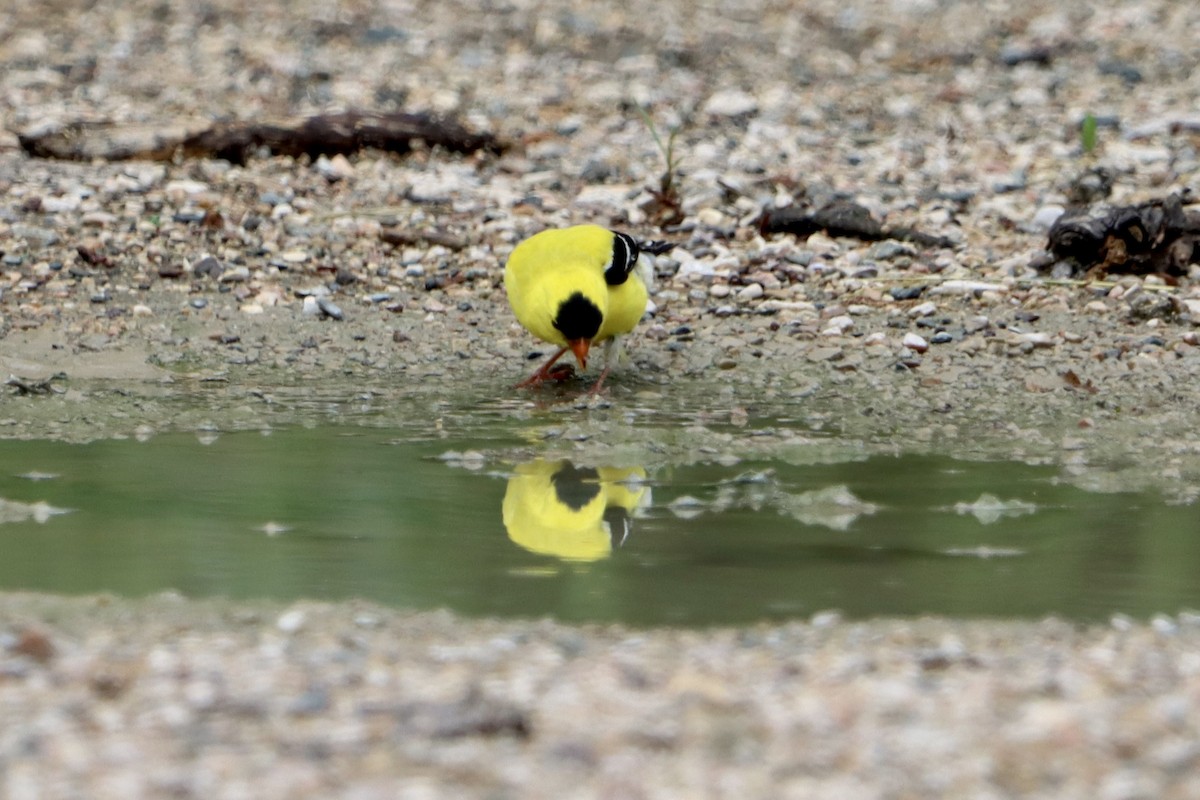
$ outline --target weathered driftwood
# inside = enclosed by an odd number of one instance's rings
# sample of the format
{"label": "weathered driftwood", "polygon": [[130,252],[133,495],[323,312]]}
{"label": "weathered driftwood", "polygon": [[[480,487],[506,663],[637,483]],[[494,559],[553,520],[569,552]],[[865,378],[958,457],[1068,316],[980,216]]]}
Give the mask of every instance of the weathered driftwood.
{"label": "weathered driftwood", "polygon": [[67,160],[172,160],[178,158],[221,158],[240,164],[263,150],[279,155],[321,155],[346,154],[369,148],[404,154],[421,142],[456,152],[501,151],[504,145],[493,134],[472,132],[454,119],[422,113],[378,113],[346,111],[281,122],[245,121],[218,122],[205,127],[167,126],[121,126],[98,123],[83,123],[17,134],[21,146],[30,156]]}
{"label": "weathered driftwood", "polygon": [[1080,272],[1093,270],[1111,273],[1182,275],[1187,273],[1189,264],[1200,262],[1200,214],[1185,211],[1180,195],[1173,194],[1167,197],[1127,206],[1102,205],[1067,210],[1058,218],[1050,229],[1048,248],[1056,259],[1070,263]]}

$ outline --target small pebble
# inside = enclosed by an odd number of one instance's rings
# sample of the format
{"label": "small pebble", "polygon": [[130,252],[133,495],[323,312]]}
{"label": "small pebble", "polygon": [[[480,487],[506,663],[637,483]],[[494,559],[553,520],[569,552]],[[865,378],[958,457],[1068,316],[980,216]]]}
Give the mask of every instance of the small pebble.
{"label": "small pebble", "polygon": [[871,279],[877,277],[879,273],[879,268],[872,264],[868,264],[856,268],[851,272],[851,277],[856,279],[863,280]]}
{"label": "small pebble", "polygon": [[200,194],[209,190],[209,185],[200,181],[181,179],[167,182],[163,190],[168,196],[174,196],[179,197]]}
{"label": "small pebble", "polygon": [[745,302],[755,300],[760,298],[764,295],[764,290],[763,286],[757,283],[752,283],[739,290],[738,295],[738,301]]}
{"label": "small pebble", "polygon": [[747,92],[737,89],[719,91],[710,96],[703,106],[704,113],[715,116],[734,117],[750,115],[758,111],[758,103],[755,97]]}
{"label": "small pebble", "polygon": [[923,353],[928,350],[929,344],[924,338],[917,334],[909,332],[905,334],[902,340],[902,345],[916,353]]}
{"label": "small pebble", "polygon": [[918,318],[930,316],[937,312],[937,305],[930,301],[916,305],[907,311],[909,318]]}
{"label": "small pebble", "polygon": [[849,315],[840,315],[829,319],[826,325],[827,327],[822,331],[822,335],[831,335],[835,336],[843,334],[854,327],[854,321]]}
{"label": "small pebble", "polygon": [[1055,342],[1052,336],[1048,334],[1040,332],[1028,332],[1019,334],[1016,339],[1017,344],[1028,344],[1038,348],[1051,348],[1055,346]]}
{"label": "small pebble", "polygon": [[278,619],[275,626],[282,632],[287,633],[296,633],[304,626],[307,620],[307,615],[302,609],[292,609],[283,613]]}
{"label": "small pebble", "polygon": [[344,320],[344,314],[340,307],[327,297],[323,296],[319,296],[315,298],[319,310],[325,315],[335,320]]}
{"label": "small pebble", "polygon": [[919,298],[924,292],[926,287],[922,285],[914,285],[910,286],[894,287],[888,292],[893,299],[899,301],[909,300]]}
{"label": "small pebble", "polygon": [[192,272],[194,276],[202,277],[219,278],[224,271],[224,266],[220,260],[210,255],[205,255],[192,264]]}
{"label": "small pebble", "polygon": [[248,267],[244,266],[237,266],[230,270],[224,272],[220,274],[219,280],[224,283],[241,283],[249,280],[250,276],[250,271]]}
{"label": "small pebble", "polygon": [[917,251],[912,245],[892,240],[885,240],[872,245],[867,252],[867,258],[883,261],[891,260],[901,256],[916,257]]}
{"label": "small pebble", "polygon": [[1033,225],[1037,228],[1047,232],[1065,211],[1063,206],[1051,204],[1038,209],[1033,218]]}
{"label": "small pebble", "polygon": [[324,155],[319,156],[314,166],[318,173],[331,182],[352,178],[355,174],[354,167],[344,154],[337,154],[331,158]]}
{"label": "small pebble", "polygon": [[669,335],[665,327],[660,324],[654,324],[646,328],[644,335],[649,339],[653,341],[663,341],[667,339]]}

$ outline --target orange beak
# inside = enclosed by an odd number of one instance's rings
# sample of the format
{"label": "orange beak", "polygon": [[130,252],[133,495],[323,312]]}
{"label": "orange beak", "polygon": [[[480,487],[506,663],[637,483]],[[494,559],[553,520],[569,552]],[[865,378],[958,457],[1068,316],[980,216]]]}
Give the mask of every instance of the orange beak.
{"label": "orange beak", "polygon": [[581,370],[586,370],[587,358],[590,346],[590,340],[582,338],[568,341],[569,349],[574,353]]}

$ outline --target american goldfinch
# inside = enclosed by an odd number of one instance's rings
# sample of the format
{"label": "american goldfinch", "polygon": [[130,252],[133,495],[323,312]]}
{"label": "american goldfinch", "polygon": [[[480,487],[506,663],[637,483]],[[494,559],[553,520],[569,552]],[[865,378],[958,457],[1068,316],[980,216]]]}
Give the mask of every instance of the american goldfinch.
{"label": "american goldfinch", "polygon": [[512,252],[505,266],[505,286],[510,304],[520,324],[537,337],[559,348],[545,364],[516,387],[534,386],[549,378],[557,379],[570,374],[570,367],[553,367],[567,349],[573,352],[581,370],[585,369],[591,345],[603,341],[606,346],[606,365],[593,390],[599,389],[619,354],[618,336],[631,332],[645,312],[654,269],[648,257],[668,251],[673,245],[663,242],[638,243],[631,236],[594,225],[580,225],[566,228],[543,231],[522,242]]}
{"label": "american goldfinch", "polygon": [[578,468],[566,461],[548,461],[539,459],[518,466],[509,480],[502,506],[503,521],[510,540],[528,551],[572,561],[593,561],[609,556],[612,550],[622,545],[632,529],[632,519],[651,503],[651,488],[645,484],[646,474],[642,468]]}

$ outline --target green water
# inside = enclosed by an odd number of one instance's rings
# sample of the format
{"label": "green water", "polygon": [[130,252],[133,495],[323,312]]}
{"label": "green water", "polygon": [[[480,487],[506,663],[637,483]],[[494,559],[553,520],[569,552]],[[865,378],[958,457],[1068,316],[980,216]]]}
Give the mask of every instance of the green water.
{"label": "green water", "polygon": [[190,596],[331,600],[359,597],[404,608],[447,608],[473,615],[553,616],[562,619],[698,625],[803,617],[832,608],[854,617],[935,613],[957,616],[1063,616],[1099,620],[1119,611],[1137,616],[1200,607],[1200,509],[1141,493],[1090,494],[1060,480],[1058,468],[905,455],[800,467],[779,463],[700,464],[639,470],[595,470],[554,462],[515,464],[493,454],[480,463],[439,458],[471,444],[396,437],[385,430],[322,428],[222,435],[207,444],[193,434],[85,444],[0,440],[0,590],[143,595],[172,589]]}

